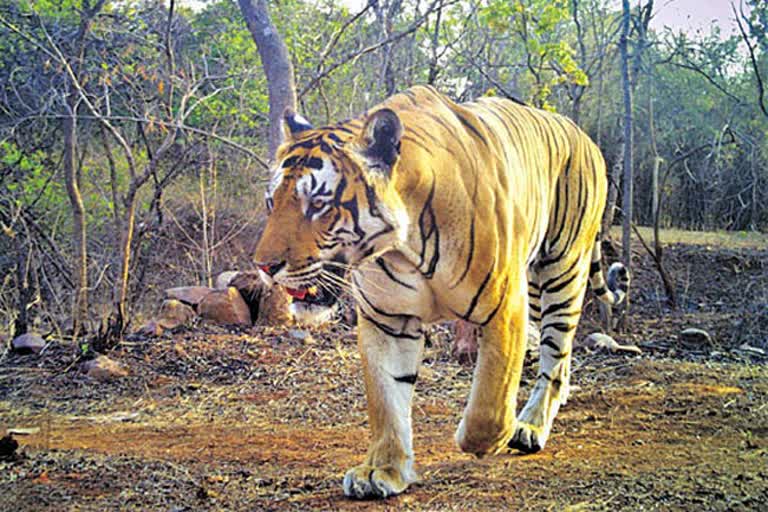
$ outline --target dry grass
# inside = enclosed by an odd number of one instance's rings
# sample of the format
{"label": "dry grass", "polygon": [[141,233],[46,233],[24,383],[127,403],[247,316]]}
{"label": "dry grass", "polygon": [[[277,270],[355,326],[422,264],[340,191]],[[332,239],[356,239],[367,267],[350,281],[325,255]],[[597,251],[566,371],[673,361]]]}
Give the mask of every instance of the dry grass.
{"label": "dry grass", "polygon": [[[768,248],[768,234],[752,231],[726,231],[704,232],[670,228],[660,230],[660,238],[664,244],[686,244],[700,246],[710,246],[716,248],[729,248],[733,249],[744,248],[764,249]],[[637,228],[645,240],[650,244],[653,238],[653,227],[642,227]],[[621,226],[613,226],[610,231],[614,240],[621,240]]]}
{"label": "dry grass", "polygon": [[[551,441],[543,453],[524,456],[512,453],[480,460],[461,454],[452,440],[471,383],[471,369],[460,365],[450,356],[451,332],[443,326],[436,327],[417,387],[414,409],[415,444],[422,481],[402,496],[379,503],[349,501],[342,496],[340,480],[345,470],[363,459],[368,437],[364,397],[354,332],[339,326],[297,340],[288,329],[260,328],[237,332],[211,326],[169,333],[158,339],[133,338],[109,355],[131,369],[128,378],[98,385],[76,371],[71,348],[53,343],[42,357],[5,354],[0,359],[0,423],[7,427],[39,428],[38,432],[21,438],[22,458],[0,464],[0,510],[39,511],[84,510],[570,510],[762,510],[768,500],[768,428],[768,369],[765,358],[740,350],[741,344],[768,340],[768,324],[761,322],[759,285],[766,282],[766,251],[677,245],[668,250],[671,270],[686,294],[685,308],[674,313],[661,306],[656,276],[644,254],[636,252],[632,328],[619,340],[640,345],[643,356],[599,354],[576,348],[572,400],[559,414]],[[714,342],[700,346],[683,345],[677,334],[691,325],[708,329]],[[531,356],[525,366],[522,402],[536,372]],[[594,318],[587,317],[578,337],[594,329]]]}

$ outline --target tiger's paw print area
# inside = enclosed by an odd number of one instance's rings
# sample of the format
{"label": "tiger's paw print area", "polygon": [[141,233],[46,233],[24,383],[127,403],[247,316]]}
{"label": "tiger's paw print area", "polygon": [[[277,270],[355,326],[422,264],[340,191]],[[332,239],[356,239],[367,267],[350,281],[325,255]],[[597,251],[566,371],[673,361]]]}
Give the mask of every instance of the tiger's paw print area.
{"label": "tiger's paw print area", "polygon": [[345,496],[356,499],[388,498],[399,494],[405,491],[409,483],[402,475],[401,471],[393,466],[375,467],[364,464],[351,469],[345,474],[343,482],[343,491]]}
{"label": "tiger's paw print area", "polygon": [[519,421],[516,426],[515,433],[509,441],[507,446],[511,449],[514,449],[526,454],[539,452],[545,447],[549,433],[542,427]]}

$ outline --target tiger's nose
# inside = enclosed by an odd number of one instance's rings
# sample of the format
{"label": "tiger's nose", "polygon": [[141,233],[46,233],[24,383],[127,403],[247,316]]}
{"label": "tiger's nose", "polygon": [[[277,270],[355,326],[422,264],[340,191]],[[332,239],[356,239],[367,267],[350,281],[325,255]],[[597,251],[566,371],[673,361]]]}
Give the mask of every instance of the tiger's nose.
{"label": "tiger's nose", "polygon": [[257,263],[258,268],[265,272],[268,276],[272,277],[278,272],[286,265],[286,261],[281,261],[279,262]]}

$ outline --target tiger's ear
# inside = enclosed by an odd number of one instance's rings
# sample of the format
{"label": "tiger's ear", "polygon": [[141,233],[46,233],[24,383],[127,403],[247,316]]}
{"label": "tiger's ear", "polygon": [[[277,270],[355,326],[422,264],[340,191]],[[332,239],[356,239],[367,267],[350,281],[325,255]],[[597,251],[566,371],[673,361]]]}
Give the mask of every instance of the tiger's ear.
{"label": "tiger's ear", "polygon": [[368,162],[370,171],[378,171],[389,177],[400,153],[400,142],[403,131],[403,126],[397,114],[390,109],[384,108],[373,113],[367,119],[361,133],[359,143],[362,155]]}
{"label": "tiger's ear", "polygon": [[281,143],[294,138],[296,134],[313,128],[310,122],[300,115],[295,112],[292,108],[288,107],[285,110],[281,119],[281,130],[282,136]]}

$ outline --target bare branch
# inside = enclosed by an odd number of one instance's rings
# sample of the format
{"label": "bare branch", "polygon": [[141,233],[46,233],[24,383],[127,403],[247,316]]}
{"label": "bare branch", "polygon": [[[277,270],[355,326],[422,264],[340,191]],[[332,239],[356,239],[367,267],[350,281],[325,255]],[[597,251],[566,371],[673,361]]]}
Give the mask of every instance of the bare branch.
{"label": "bare branch", "polygon": [[765,96],[764,85],[756,57],[754,47],[747,34],[742,22],[743,11],[742,13],[738,13],[735,6],[732,1],[731,6],[739,28],[742,38],[748,49],[752,66],[755,73],[757,84],[758,104],[763,114],[768,118],[768,108],[765,103]]}
{"label": "bare branch", "polygon": [[728,91],[721,85],[716,81],[709,75],[699,68],[691,64],[676,62],[673,61],[668,63],[681,68],[687,69],[693,71],[702,76],[710,83],[721,92],[729,98],[739,104],[743,104],[743,100],[742,100]]}
{"label": "bare branch", "polygon": [[458,0],[443,3],[441,0],[433,0],[427,10],[421,16],[405,29],[383,40],[362,49],[351,52],[345,55],[332,65],[311,79],[309,83],[299,92],[298,97],[301,98],[314,88],[320,81],[328,76],[336,70],[347,63],[387,45],[391,44],[407,36],[419,29],[428,18],[430,14],[436,10],[440,4],[443,7],[457,3]]}
{"label": "bare branch", "polygon": [[360,11],[351,17],[340,27],[337,30],[332,36],[319,57],[318,63],[316,67],[316,72],[320,73],[325,60],[344,32],[353,24],[357,21],[374,5],[377,0],[369,0],[365,7]]}

